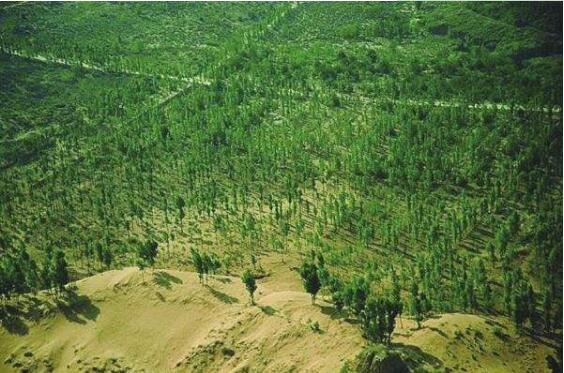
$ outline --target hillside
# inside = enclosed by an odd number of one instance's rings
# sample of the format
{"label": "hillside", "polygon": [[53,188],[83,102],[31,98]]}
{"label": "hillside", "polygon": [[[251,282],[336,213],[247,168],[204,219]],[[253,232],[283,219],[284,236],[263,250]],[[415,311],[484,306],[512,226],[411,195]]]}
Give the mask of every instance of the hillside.
{"label": "hillside", "polygon": [[[563,322],[563,218],[562,3],[418,2],[22,2],[0,4],[0,303],[8,305],[0,311],[2,340],[16,355],[10,367],[27,352],[15,348],[29,339],[31,354],[76,371],[75,349],[83,346],[88,353],[79,357],[84,367],[104,364],[107,358],[121,359],[119,364],[151,370],[194,364],[210,370],[244,368],[246,362],[259,370],[330,370],[376,370],[373,359],[397,363],[396,352],[414,369],[538,371],[544,369],[546,348],[561,351]],[[76,304],[55,306],[53,294],[78,281]],[[149,268],[167,269],[170,288],[153,283]],[[231,283],[210,280],[209,288],[195,283],[193,272],[231,279]],[[240,278],[251,292],[258,281],[257,300],[264,309],[248,306]],[[412,331],[402,329],[418,324],[444,330],[447,339],[428,328]],[[318,297],[319,306],[310,305],[304,291]],[[74,331],[84,336],[85,345],[73,340]],[[467,328],[478,329],[481,334],[468,335]],[[316,320],[326,332],[315,333]],[[560,352],[551,364],[562,365]]]}
{"label": "hillside", "polygon": [[[353,357],[363,343],[354,326],[332,318],[323,312],[327,304],[312,306],[308,294],[298,291],[271,292],[267,283],[260,285],[257,297],[257,306],[250,306],[248,295],[238,278],[219,276],[208,281],[206,285],[199,284],[196,273],[174,271],[159,271],[142,274],[135,267],[107,272],[76,282],[80,305],[73,312],[52,314],[31,327],[24,336],[10,335],[4,331],[0,337],[1,359],[4,363],[11,352],[15,357],[4,368],[20,363],[43,371],[48,364],[57,370],[86,371],[90,369],[114,366],[135,371],[164,371],[175,368],[181,371],[287,371],[334,371],[339,369],[345,359]],[[317,320],[321,326],[322,332],[314,332],[307,324],[308,319]]]}
{"label": "hillside", "polygon": [[[338,316],[332,305],[322,300],[313,306],[309,295],[297,289],[276,291],[277,286],[267,277],[259,283],[255,306],[250,305],[248,295],[238,278],[223,276],[211,277],[206,285],[200,284],[196,273],[161,270],[140,272],[136,267],[105,272],[76,282],[74,306],[53,309],[35,322],[27,321],[21,335],[0,331],[0,367],[3,372],[36,371],[136,371],[244,372],[271,371],[338,372],[348,359],[350,364],[365,345],[357,326]],[[446,369],[491,372],[548,372],[546,357],[555,354],[546,344],[536,342],[525,336],[517,337],[506,319],[459,314],[446,314],[437,316],[425,322],[420,330],[416,330],[413,321],[404,318],[393,336],[393,343],[414,359],[421,368],[442,371]],[[319,322],[320,331],[314,331],[309,325],[310,320]],[[500,329],[499,336],[494,335],[494,329]],[[45,293],[38,297],[45,301]]]}

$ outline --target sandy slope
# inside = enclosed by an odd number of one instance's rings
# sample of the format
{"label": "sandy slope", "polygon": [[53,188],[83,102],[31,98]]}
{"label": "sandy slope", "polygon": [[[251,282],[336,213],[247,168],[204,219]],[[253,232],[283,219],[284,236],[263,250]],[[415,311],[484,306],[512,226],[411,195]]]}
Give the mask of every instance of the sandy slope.
{"label": "sandy slope", "polygon": [[[326,304],[312,305],[309,295],[295,291],[267,292],[259,283],[259,289],[264,295],[257,295],[257,306],[249,306],[247,293],[238,278],[220,277],[209,280],[209,286],[200,285],[194,273],[171,271],[141,274],[136,268],[128,268],[120,271],[111,271],[77,282],[77,294],[87,294],[89,300],[78,311],[67,315],[59,314],[41,321],[24,336],[9,334],[2,330],[0,336],[0,371],[12,371],[14,363],[44,371],[49,365],[59,370],[78,371],[104,367],[109,370],[128,367],[149,372],[178,370],[183,371],[287,371],[295,370],[317,372],[339,370],[344,359],[353,357],[359,350],[363,342],[354,326],[340,320],[331,320]],[[320,323],[322,332],[315,332],[306,324],[310,318]]]}
{"label": "sandy slope", "polygon": [[[364,343],[356,326],[334,316],[333,307],[321,300],[312,306],[309,295],[301,291],[298,278],[285,263],[273,261],[264,263],[277,269],[272,275],[260,281],[256,296],[257,306],[250,306],[246,292],[239,278],[220,276],[209,280],[207,285],[200,284],[195,273],[175,271],[146,271],[142,274],[137,268],[110,271],[76,282],[77,306],[49,313],[35,323],[27,322],[28,329],[19,334],[0,328],[0,372],[25,371],[70,371],[221,372],[338,372],[346,359],[351,359],[360,352]],[[478,372],[547,372],[546,357],[554,354],[549,342],[516,335],[508,319],[458,314],[446,314],[426,321],[421,330],[414,330],[413,321],[404,318],[399,322],[393,341],[396,347],[412,349],[422,356],[424,365],[442,370]],[[308,324],[309,319],[319,321],[321,332],[314,332]],[[493,333],[496,327],[502,333],[503,339]]]}
{"label": "sandy slope", "polygon": [[413,321],[409,320],[400,328],[396,329],[395,342],[419,347],[423,352],[433,356],[427,361],[439,363],[442,368],[452,371],[481,372],[550,372],[547,362],[547,356],[557,356],[554,347],[554,341],[540,338],[533,339],[528,336],[518,334],[509,319],[505,317],[495,317],[454,313],[442,315],[425,321],[420,330],[415,330]]}

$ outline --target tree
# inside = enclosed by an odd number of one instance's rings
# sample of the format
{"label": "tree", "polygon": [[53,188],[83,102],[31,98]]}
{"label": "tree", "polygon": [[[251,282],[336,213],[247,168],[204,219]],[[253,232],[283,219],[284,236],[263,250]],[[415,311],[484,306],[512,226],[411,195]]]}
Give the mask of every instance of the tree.
{"label": "tree", "polygon": [[384,314],[384,309],[383,300],[379,298],[369,298],[366,303],[364,308],[360,314],[362,326],[363,334],[364,337],[371,341],[377,342],[381,342],[384,338],[386,326],[386,322]]}
{"label": "tree", "polygon": [[552,331],[552,297],[553,299],[550,289],[544,289],[543,294],[543,313],[544,327],[545,331],[550,332]]}
{"label": "tree", "polygon": [[5,265],[6,275],[8,279],[8,283],[10,284],[10,293],[22,294],[30,289],[27,286],[26,281],[25,274],[22,268],[21,262],[12,256],[8,256],[6,260]]}
{"label": "tree", "polygon": [[42,287],[46,289],[50,289],[53,285],[51,275],[51,269],[53,258],[53,252],[51,247],[47,247],[46,254],[43,260],[43,263],[39,275],[40,282]]}
{"label": "tree", "polygon": [[526,319],[528,306],[526,304],[526,298],[524,297],[522,292],[518,291],[513,294],[511,301],[511,316],[517,330],[521,331],[522,326]]}
{"label": "tree", "polygon": [[360,315],[362,326],[364,336],[368,339],[375,342],[383,342],[390,343],[392,334],[395,327],[395,320],[401,309],[401,303],[395,301],[391,299],[371,296],[367,300],[364,308]]}
{"label": "tree", "polygon": [[486,309],[490,309],[493,308],[493,296],[491,287],[488,281],[484,285],[483,293],[484,305]]}
{"label": "tree", "polygon": [[489,254],[492,264],[494,264],[496,259],[495,248],[495,247],[492,242],[488,242],[487,246],[486,244],[487,251]]}
{"label": "tree", "polygon": [[10,295],[12,290],[12,282],[10,277],[6,268],[7,263],[3,260],[1,261],[0,262],[0,300],[3,305],[4,303],[4,299],[8,299]]}
{"label": "tree", "polygon": [[206,264],[208,268],[208,272],[212,274],[213,275],[215,275],[217,271],[221,268],[221,262],[217,255],[213,253],[210,255],[206,255]]}
{"label": "tree", "polygon": [[350,310],[354,315],[359,316],[365,306],[368,297],[370,292],[370,285],[366,279],[362,276],[358,276],[353,278],[352,282],[347,285],[344,290],[344,298],[345,304]]}
{"label": "tree", "polygon": [[198,249],[192,248],[191,247],[192,262],[198,274],[200,283],[202,283],[204,279],[204,273],[208,271],[205,268],[205,261]]}
{"label": "tree", "polygon": [[340,311],[344,308],[345,300],[343,289],[343,283],[339,278],[335,276],[330,275],[327,281],[327,285],[331,294],[333,303],[334,303],[337,310]]}
{"label": "tree", "polygon": [[509,242],[509,231],[506,227],[502,227],[496,234],[495,238],[498,250],[501,256],[504,256]]}
{"label": "tree", "polygon": [[420,329],[421,325],[421,321],[423,320],[424,307],[421,296],[419,292],[418,286],[416,282],[413,282],[411,288],[410,295],[411,293],[411,313],[414,317],[417,324],[417,329]]}
{"label": "tree", "polygon": [[30,290],[35,291],[40,283],[39,279],[38,270],[37,266],[35,262],[30,256],[25,249],[22,248],[18,253],[18,255],[16,259],[19,267],[23,275],[25,282],[24,286],[26,291]]}
{"label": "tree", "polygon": [[302,278],[304,288],[307,292],[311,294],[312,298],[312,304],[314,304],[316,295],[321,287],[321,283],[319,278],[317,266],[311,262],[304,262],[301,267],[299,271]]}
{"label": "tree", "polygon": [[143,244],[139,245],[138,250],[138,254],[139,258],[138,263],[140,270],[147,266],[153,267],[158,250],[158,243],[153,240],[149,240]]}
{"label": "tree", "polygon": [[95,246],[95,250],[98,261],[101,263],[103,262],[103,247],[101,243],[97,243]]}
{"label": "tree", "polygon": [[531,327],[534,329],[537,325],[536,301],[536,298],[531,284],[528,284],[528,286],[526,292],[526,296],[527,300],[526,303],[528,306],[527,315],[531,324]]}
{"label": "tree", "polygon": [[112,253],[109,248],[105,248],[103,251],[102,258],[102,262],[106,268],[107,269],[109,269],[113,261],[113,257]]}
{"label": "tree", "polygon": [[468,278],[465,284],[465,288],[464,290],[466,298],[466,302],[465,302],[470,308],[471,309],[475,309],[477,304],[476,303],[476,298],[475,294],[474,285],[472,279]]}
{"label": "tree", "polygon": [[385,326],[385,331],[388,345],[391,341],[391,336],[395,327],[395,320],[397,316],[401,313],[403,306],[400,301],[396,301],[392,299],[386,299],[384,305],[385,305],[384,309],[386,321]]}
{"label": "tree", "polygon": [[257,289],[255,277],[254,276],[250,270],[246,270],[243,274],[241,278],[243,283],[244,283],[246,288],[249,293],[251,299],[251,303],[254,305],[255,304],[254,299],[254,293]]}
{"label": "tree", "polygon": [[68,265],[65,259],[65,254],[61,250],[57,250],[54,255],[51,276],[51,284],[55,285],[56,289],[60,292],[64,291],[65,287],[64,287],[69,281]]}
{"label": "tree", "polygon": [[510,214],[507,224],[509,235],[515,235],[519,230],[520,222],[520,218],[518,214],[514,211]]}
{"label": "tree", "polygon": [[392,289],[392,293],[391,298],[393,302],[399,305],[398,311],[398,315],[400,318],[400,325],[402,325],[401,322],[401,317],[403,310],[403,304],[401,300],[401,288],[397,274],[393,268],[392,269],[391,275]]}
{"label": "tree", "polygon": [[185,215],[184,211],[185,203],[184,199],[180,196],[178,196],[176,200],[176,206],[178,210],[179,216],[177,217],[182,229],[182,222]]}

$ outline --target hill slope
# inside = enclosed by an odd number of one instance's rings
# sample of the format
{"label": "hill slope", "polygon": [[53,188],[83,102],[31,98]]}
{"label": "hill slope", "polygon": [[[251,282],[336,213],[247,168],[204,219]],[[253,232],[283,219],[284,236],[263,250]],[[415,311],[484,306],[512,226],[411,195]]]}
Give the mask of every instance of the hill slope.
{"label": "hill slope", "polygon": [[[354,326],[324,314],[325,305],[311,305],[310,297],[306,293],[289,291],[271,292],[264,286],[259,286],[256,306],[250,306],[247,294],[239,278],[221,277],[210,279],[208,285],[200,285],[194,273],[171,271],[141,274],[137,269],[128,268],[120,271],[110,271],[77,282],[77,294],[86,294],[74,310],[50,317],[31,327],[25,337],[0,333],[0,355],[2,362],[13,367],[25,366],[42,371],[51,366],[78,371],[99,368],[136,368],[133,370],[160,371],[178,368],[182,371],[245,371],[250,367],[255,371],[334,371],[339,369],[344,359],[353,357],[359,350],[363,342]],[[315,332],[306,324],[309,318],[317,320],[321,326],[322,332]],[[1,370],[10,369],[6,365]]]}
{"label": "hill slope", "polygon": [[[281,277],[275,276],[261,280],[257,292],[257,306],[251,306],[243,286],[237,277],[219,276],[209,280],[207,285],[200,284],[195,273],[175,271],[140,272],[136,267],[105,272],[76,282],[72,307],[60,306],[60,312],[48,312],[35,323],[28,323],[17,331],[0,330],[0,371],[7,371],[161,371],[287,371],[330,372],[339,371],[346,360],[350,360],[361,351],[364,343],[356,326],[337,316],[330,305],[322,300],[312,306],[309,295],[298,290],[299,283],[290,281],[280,283]],[[548,370],[546,357],[553,354],[549,346],[526,337],[515,336],[507,319],[458,314],[446,314],[424,322],[421,330],[414,330],[414,323],[404,317],[398,324],[393,341],[397,348],[418,357],[418,364],[429,369],[511,372],[520,372],[527,368],[537,372]],[[309,319],[319,322],[321,331],[315,332],[309,326]]]}

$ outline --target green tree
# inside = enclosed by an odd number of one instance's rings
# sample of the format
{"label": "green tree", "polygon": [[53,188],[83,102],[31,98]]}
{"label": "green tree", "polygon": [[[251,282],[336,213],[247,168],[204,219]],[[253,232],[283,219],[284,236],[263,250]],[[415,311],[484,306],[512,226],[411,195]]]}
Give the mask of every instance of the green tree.
{"label": "green tree", "polygon": [[552,331],[552,307],[553,299],[550,289],[545,289],[543,292],[543,315],[544,327],[545,331],[550,332]]}
{"label": "green tree", "polygon": [[249,293],[251,299],[251,303],[254,305],[255,304],[254,299],[254,292],[255,292],[257,288],[256,281],[254,276],[250,270],[246,270],[243,274],[241,278],[246,288]]}
{"label": "green tree", "polygon": [[192,262],[198,274],[200,283],[202,283],[204,279],[204,274],[206,271],[205,266],[205,262],[201,254],[198,249],[192,248],[191,249]]}
{"label": "green tree", "polygon": [[344,294],[345,304],[350,310],[354,315],[358,317],[364,308],[368,297],[370,292],[370,285],[364,276],[355,276],[351,282],[345,287]]}
{"label": "green tree", "polygon": [[10,298],[13,288],[12,278],[10,276],[10,271],[8,267],[10,264],[5,257],[0,260],[0,299],[4,306],[4,300]]}
{"label": "green tree", "polygon": [[360,314],[361,323],[364,336],[368,339],[375,342],[380,342],[391,343],[391,336],[395,327],[395,320],[399,313],[401,308],[401,303],[395,301],[391,299],[380,297],[375,297],[371,296],[368,299],[363,310]]}
{"label": "green tree", "polygon": [[54,284],[52,283],[51,270],[53,259],[53,251],[51,247],[46,248],[46,255],[44,256],[42,265],[39,274],[40,282],[41,286],[45,289],[50,289]]}
{"label": "green tree", "polygon": [[385,336],[386,324],[383,300],[380,298],[372,298],[372,297],[367,300],[364,308],[360,314],[361,324],[364,337],[371,341],[377,342],[381,342]]}
{"label": "green tree", "polygon": [[521,332],[523,323],[526,321],[527,315],[527,311],[528,307],[526,303],[526,298],[524,297],[522,292],[519,291],[514,293],[511,299],[511,316],[517,330]]}
{"label": "green tree", "polygon": [[95,248],[96,255],[99,262],[102,263],[103,263],[104,250],[102,244],[100,243],[96,243]]}
{"label": "green tree", "polygon": [[153,240],[149,240],[144,243],[138,246],[138,264],[140,269],[147,267],[145,266],[153,267],[155,262],[156,257],[158,252],[158,243]]}
{"label": "green tree", "polygon": [[185,203],[184,199],[180,196],[178,196],[176,200],[176,206],[178,210],[178,221],[182,229],[182,222],[185,216],[184,207],[185,207]]}
{"label": "green tree", "polygon": [[410,290],[410,294],[411,298],[410,301],[411,309],[411,313],[414,317],[417,324],[417,329],[420,329],[421,325],[421,321],[423,320],[424,310],[424,305],[422,299],[422,294],[419,293],[419,289],[417,283],[413,282]]}
{"label": "green tree", "polygon": [[102,258],[102,262],[104,265],[106,269],[109,269],[110,268],[113,261],[113,256],[111,251],[109,248],[105,248],[103,251]]}
{"label": "green tree", "polygon": [[316,295],[321,288],[321,284],[318,273],[318,267],[314,263],[310,262],[304,262],[301,267],[299,271],[301,276],[304,288],[311,295],[312,299],[312,304],[314,304]]}
{"label": "green tree", "polygon": [[502,257],[505,255],[508,243],[509,243],[510,236],[509,231],[506,227],[502,227],[496,234],[495,238],[497,247],[499,253]]}
{"label": "green tree", "polygon": [[330,276],[327,285],[331,294],[332,300],[337,310],[340,311],[342,310],[345,304],[345,298],[343,289],[343,285],[342,281],[338,278],[334,276]]}
{"label": "green tree", "polygon": [[51,276],[51,283],[55,286],[59,293],[65,290],[65,286],[69,281],[68,265],[66,261],[64,252],[60,250],[56,250],[54,255]]}
{"label": "green tree", "polygon": [[36,291],[40,283],[38,272],[38,268],[34,260],[30,256],[24,248],[19,250],[17,259],[18,265],[22,272],[23,276],[25,280],[25,290],[27,291],[31,290]]}
{"label": "green tree", "polygon": [[513,211],[509,216],[507,224],[509,235],[514,235],[519,232],[520,222],[520,218],[517,212]]}

